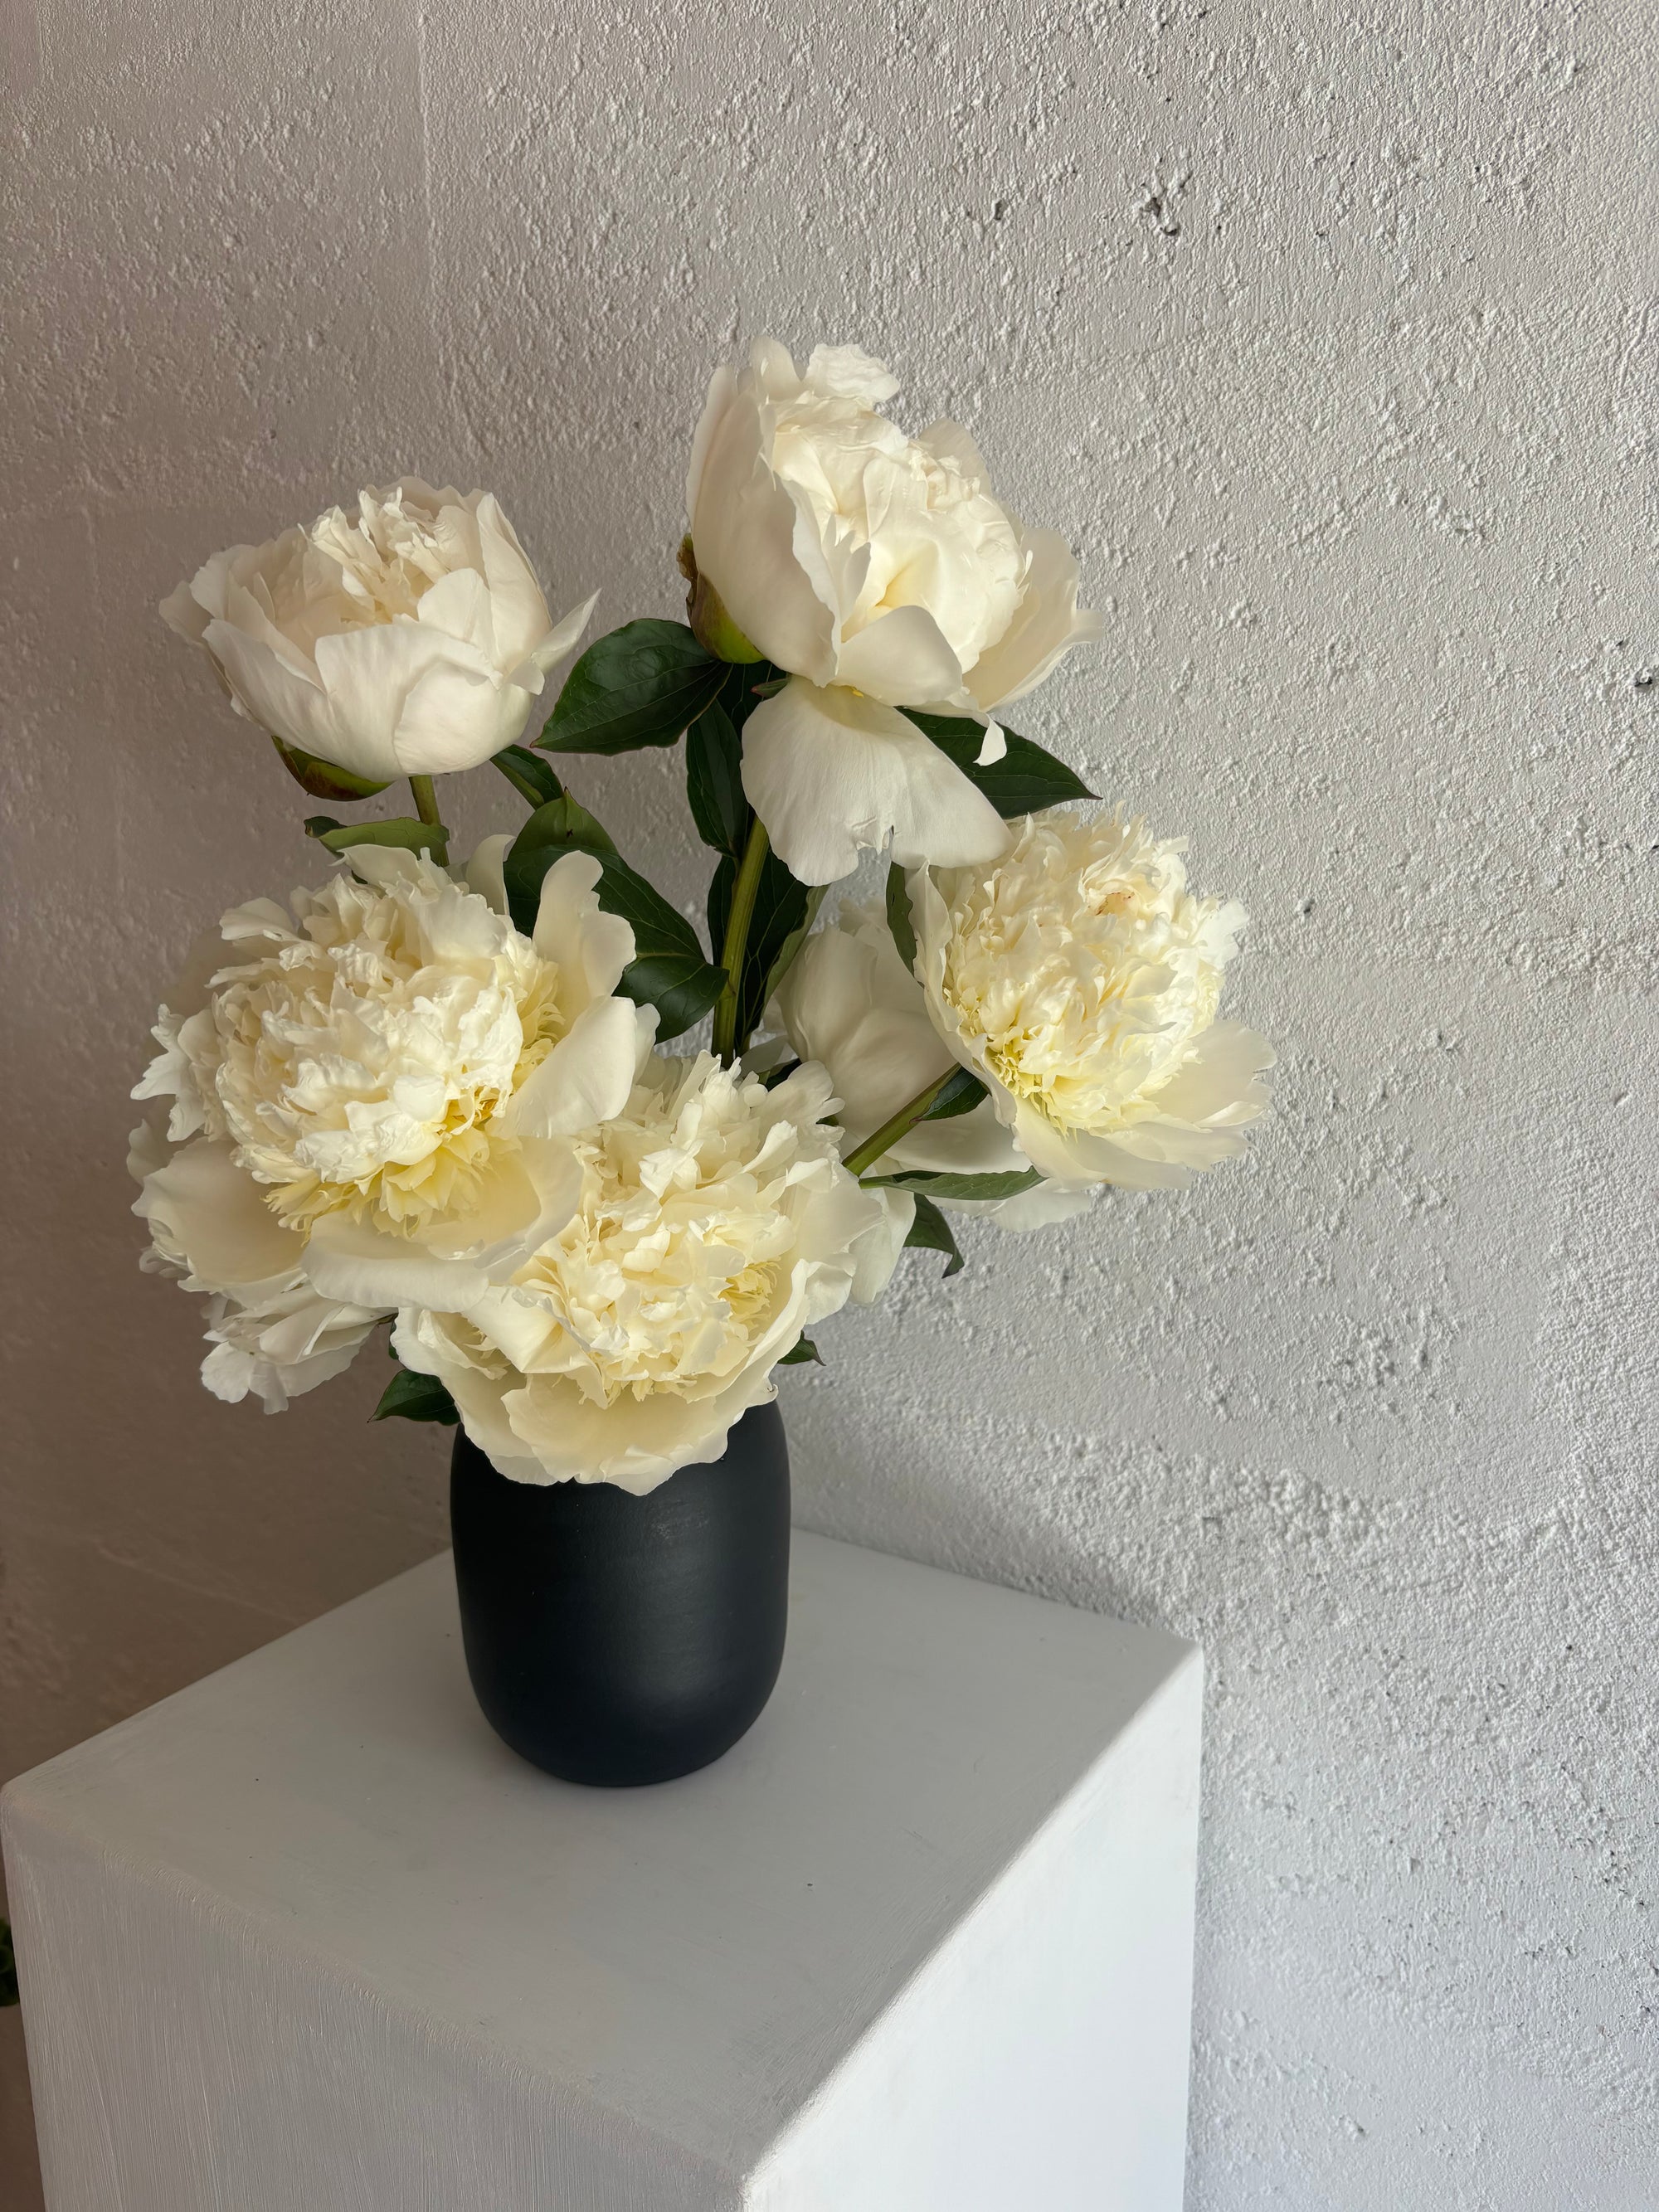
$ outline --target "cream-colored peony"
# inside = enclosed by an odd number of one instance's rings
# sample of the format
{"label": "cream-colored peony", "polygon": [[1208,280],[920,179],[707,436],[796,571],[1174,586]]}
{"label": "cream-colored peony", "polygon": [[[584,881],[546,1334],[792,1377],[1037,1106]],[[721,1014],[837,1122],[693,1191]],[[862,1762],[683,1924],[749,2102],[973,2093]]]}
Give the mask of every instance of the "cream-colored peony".
{"label": "cream-colored peony", "polygon": [[1223,980],[1247,915],[1237,902],[1196,899],[1187,888],[1183,841],[1158,841],[1139,819],[1059,811],[1029,818],[1010,854],[993,868],[912,873],[908,884],[927,1011],[938,1036],[988,1087],[992,1109],[1024,1158],[1059,1186],[1110,1183],[1140,1188],[1181,1187],[1198,1172],[1245,1149],[1241,1129],[1264,1111],[1267,1094],[1257,1078],[1274,1063],[1272,1048],[1255,1031],[1217,1018]]}
{"label": "cream-colored peony", "polygon": [[[749,646],[794,679],[755,709],[744,730],[744,787],[781,857],[802,882],[823,884],[851,872],[860,848],[888,841],[899,863],[971,864],[993,859],[1008,842],[1003,821],[970,781],[898,710],[904,706],[983,718],[1036,687],[1075,642],[1098,634],[1098,618],[1077,608],[1078,568],[1061,538],[1048,530],[1027,532],[991,492],[985,464],[963,429],[942,421],[913,441],[877,410],[899,388],[884,364],[851,347],[818,347],[801,376],[782,346],[761,340],[741,377],[723,368],[714,376],[694,445],[688,480],[688,511],[704,635],[735,658]],[[1006,748],[993,723],[980,758],[992,762]]]}
{"label": "cream-colored peony", "polygon": [[405,1366],[440,1377],[453,1396],[468,1433],[507,1476],[530,1482],[606,1480],[642,1494],[684,1465],[718,1457],[740,1415],[775,1395],[769,1370],[809,1328],[853,1297],[873,1297],[887,1279],[906,1227],[840,1167],[829,1079],[821,1068],[803,1066],[772,1089],[704,1055],[687,1060],[655,1055],[619,1113],[576,1139],[583,1185],[574,1216],[501,1286],[453,1311],[402,1310],[392,1340]]}
{"label": "cream-colored peony", "polygon": [[576,643],[593,603],[591,599],[555,625],[528,558],[493,495],[436,489],[408,477],[388,489],[362,491],[355,516],[338,507],[261,546],[239,545],[216,555],[161,605],[164,619],[210,654],[238,710],[285,744],[372,782],[471,769],[518,738],[550,671]]}
{"label": "cream-colored peony", "polygon": [[[323,1379],[343,1325],[296,1295],[373,1318],[410,1302],[459,1306],[507,1274],[571,1216],[583,1178],[569,1136],[622,1107],[654,1032],[655,1015],[614,993],[635,951],[631,927],[598,908],[599,864],[586,854],[565,855],[545,877],[533,939],[522,936],[498,906],[422,856],[362,845],[349,854],[352,872],[293,896],[291,916],[269,900],[231,910],[173,1009],[164,1008],[154,1032],[161,1048],[134,1096],[171,1100],[164,1158],[139,1150],[140,1200],[160,1262],[231,1304],[215,1325],[222,1350],[273,1361],[289,1395]],[[500,896],[499,839],[475,857],[475,878]],[[212,1388],[250,1370],[216,1352],[206,1376]]]}

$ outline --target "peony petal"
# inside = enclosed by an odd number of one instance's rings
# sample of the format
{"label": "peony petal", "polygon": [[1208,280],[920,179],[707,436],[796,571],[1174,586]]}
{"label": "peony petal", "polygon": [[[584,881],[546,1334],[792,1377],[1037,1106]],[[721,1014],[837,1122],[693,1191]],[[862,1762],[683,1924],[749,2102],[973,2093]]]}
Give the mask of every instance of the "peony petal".
{"label": "peony petal", "polygon": [[[574,647],[587,623],[599,593],[596,592],[568,612],[530,650],[528,660],[538,674],[543,678]],[[521,680],[516,672],[509,669],[508,674],[514,681]],[[540,685],[526,685],[529,689],[539,691]]]}
{"label": "peony petal", "polygon": [[933,615],[919,605],[904,605],[893,609],[843,641],[837,659],[836,680],[891,706],[951,701],[962,689],[963,672]]}
{"label": "peony petal", "polygon": [[912,1194],[890,1188],[874,1193],[882,1200],[879,1217],[854,1237],[852,1249],[854,1264],[849,1293],[853,1304],[872,1304],[886,1288],[915,1221],[915,1202]]}
{"label": "peony petal", "polygon": [[573,1015],[594,999],[614,992],[622,974],[635,957],[635,942],[631,926],[621,917],[602,911],[596,892],[603,871],[599,859],[586,853],[573,852],[560,857],[543,879],[532,939],[537,952],[564,971],[562,1000],[568,1015]]}
{"label": "peony petal", "polygon": [[499,665],[508,673],[518,661],[536,653],[547,639],[550,625],[550,611],[539,582],[513,526],[493,495],[485,494],[477,500],[473,514],[483,574],[492,611],[492,629]]}
{"label": "peony petal", "polygon": [[208,623],[202,641],[220,667],[235,703],[247,717],[272,735],[369,779],[389,780],[398,772],[387,743],[380,754],[365,743],[356,746],[352,759],[334,757],[337,750],[350,744],[337,726],[322,682],[300,673],[266,643],[227,621],[216,618]]}
{"label": "peony petal", "polygon": [[990,486],[989,471],[975,441],[963,427],[949,418],[939,418],[918,436],[916,443],[941,460],[952,464],[970,485],[989,491]]}
{"label": "peony petal", "polygon": [[744,1370],[725,1390],[700,1399],[659,1392],[637,1400],[625,1395],[609,1407],[593,1405],[566,1378],[542,1376],[506,1394],[505,1405],[514,1434],[536,1457],[539,1480],[610,1481],[640,1496],[650,1492],[683,1466],[717,1460],[724,1451],[731,1428],[751,1406],[772,1401],[776,1393],[768,1371],[758,1367]]}
{"label": "peony petal", "polygon": [[338,1214],[324,1216],[314,1224],[304,1254],[303,1272],[314,1288],[327,1297],[380,1310],[410,1305],[453,1312],[460,1310],[489,1287],[485,1273],[472,1261],[441,1256],[404,1237],[383,1233]]}
{"label": "peony petal", "polygon": [[1018,1152],[1010,1132],[999,1120],[989,1098],[967,1113],[937,1121],[917,1124],[884,1158],[890,1166],[950,1173],[1004,1173],[1022,1171],[1030,1164]]}
{"label": "peony petal", "polygon": [[937,1201],[945,1212],[987,1218],[1005,1232],[1023,1233],[1057,1224],[1091,1208],[1098,1194],[1096,1186],[1072,1187],[1044,1181],[1008,1199],[991,1200],[940,1200]]}
{"label": "peony petal", "polygon": [[147,1177],[132,1209],[165,1246],[169,1243],[182,1255],[191,1271],[186,1287],[217,1291],[266,1284],[291,1275],[303,1256],[304,1239],[281,1222],[264,1202],[260,1186],[235,1163],[230,1144],[203,1138],[186,1145]]}
{"label": "peony petal", "polygon": [[541,1245],[565,1227],[580,1203],[582,1181],[580,1164],[566,1143],[531,1139],[516,1146],[495,1146],[465,1213],[428,1228],[422,1240],[439,1258],[465,1260],[495,1278],[515,1271]]}
{"label": "peony petal", "polygon": [[853,345],[836,346],[818,345],[810,357],[804,381],[824,394],[853,399],[866,406],[874,409],[897,394],[901,386],[886,363]]}
{"label": "peony petal", "polygon": [[1157,1091],[1153,1100],[1160,1113],[1184,1124],[1235,1127],[1259,1117],[1269,1103],[1268,1091],[1255,1079],[1275,1066],[1276,1054],[1266,1037],[1237,1024],[1217,1021],[1201,1034],[1187,1061]]}
{"label": "peony petal", "polygon": [[468,889],[484,898],[496,914],[505,915],[509,912],[504,879],[504,858],[514,840],[511,833],[498,833],[481,839],[465,864],[464,874]]}
{"label": "peony petal", "polygon": [[897,710],[841,686],[821,690],[798,678],[756,708],[744,728],[744,787],[782,860],[800,881],[812,885],[834,881],[853,871],[860,850],[891,842],[898,864],[960,865],[996,858],[1006,847],[1009,833],[993,806],[943,753]]}
{"label": "peony petal", "polygon": [[840,1118],[849,1150],[951,1066],[952,1054],[934,1031],[923,993],[906,968],[883,923],[866,929],[846,925],[860,910],[844,908],[840,926],[811,935],[778,993],[777,1013],[799,1059],[823,1063],[842,1105]]}
{"label": "peony petal", "polygon": [[1099,636],[1103,624],[1099,614],[1076,606],[1079,580],[1077,563],[1065,541],[1051,530],[1039,530],[1026,536],[1030,561],[1020,606],[1000,641],[980,656],[967,678],[973,697],[988,711],[1024,696],[1042,681],[1074,645]]}
{"label": "peony petal", "polygon": [[480,765],[521,736],[531,711],[532,693],[459,658],[472,649],[457,642],[451,654],[434,663],[410,687],[392,738],[401,775],[458,774]]}
{"label": "peony petal", "polygon": [[[765,454],[769,440],[756,397],[740,390],[720,395],[712,387],[708,410],[719,409],[705,438],[700,427],[701,459],[690,526],[697,567],[719,595],[732,622],[776,665],[827,681],[835,671],[832,608],[796,557],[797,511],[795,501],[773,474]],[[810,554],[812,540],[808,533],[801,549]]]}
{"label": "peony petal", "polygon": [[498,654],[492,596],[483,577],[472,568],[459,568],[437,580],[422,594],[416,617],[420,623],[468,644],[490,665],[497,665]]}
{"label": "peony petal", "polygon": [[329,736],[307,747],[358,773],[386,776],[447,772],[478,764],[512,739],[499,733],[518,716],[514,734],[528,710],[528,697],[520,694],[508,705],[486,655],[435,627],[407,619],[320,637],[315,649],[318,672],[328,697]]}
{"label": "peony petal", "polygon": [[524,1453],[514,1436],[504,1409],[502,1385],[460,1358],[434,1325],[433,1316],[415,1308],[398,1312],[391,1343],[401,1364],[411,1371],[432,1376],[442,1382],[455,1402],[467,1436],[508,1479],[531,1482],[546,1481],[536,1461]]}
{"label": "peony petal", "polygon": [[626,1103],[633,1085],[637,1050],[636,1011],[632,1000],[608,996],[592,1001],[525,1081],[495,1121],[505,1132],[525,1137],[547,1138],[572,1134],[616,1116]]}

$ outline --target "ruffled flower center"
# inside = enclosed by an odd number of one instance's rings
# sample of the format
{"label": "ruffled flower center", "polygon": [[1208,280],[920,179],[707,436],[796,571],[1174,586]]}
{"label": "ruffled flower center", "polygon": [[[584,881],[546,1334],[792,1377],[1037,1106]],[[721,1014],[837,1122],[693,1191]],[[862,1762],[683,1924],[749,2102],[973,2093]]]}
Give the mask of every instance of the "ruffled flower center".
{"label": "ruffled flower center", "polygon": [[658,1392],[696,1395],[744,1370],[775,1314],[799,1240],[799,1205],[811,1193],[827,1188],[836,1171],[833,1133],[754,1079],[738,1076],[705,1055],[692,1062],[666,1061],[667,1083],[641,1083],[618,1118],[575,1140],[585,1173],[581,1203],[573,1220],[514,1281],[516,1294],[540,1309],[552,1326],[532,1371],[567,1376],[597,1405]]}
{"label": "ruffled flower center", "polygon": [[489,1121],[563,1032],[556,969],[481,899],[432,870],[420,884],[380,891],[345,877],[295,899],[298,932],[262,916],[264,943],[257,957],[216,976],[208,1005],[179,1029],[178,1040],[209,1134],[233,1140],[237,1163],[264,1187],[267,1203],[290,1226],[307,1227],[325,1214],[346,1213],[394,1232],[414,1234],[435,1218],[464,1215],[474,1203],[488,1155],[504,1142]]}
{"label": "ruffled flower center", "polygon": [[821,376],[817,356],[798,396],[775,406],[771,466],[816,525],[844,640],[900,607],[919,606],[933,617],[965,672],[1005,634],[1020,602],[1030,561],[1015,526],[982,481],[970,448],[911,440],[869,405],[859,392],[832,388],[840,379]]}
{"label": "ruffled flower center", "polygon": [[416,617],[424,592],[456,567],[456,555],[432,516],[411,508],[400,488],[381,495],[365,490],[360,497],[356,520],[337,506],[319,517],[305,533],[313,547],[337,565],[344,602],[337,608],[343,630]]}
{"label": "ruffled flower center", "polygon": [[1012,1094],[1064,1129],[1106,1135],[1159,1115],[1158,1091],[1185,1063],[1217,1012],[1224,971],[1246,916],[1236,902],[1198,901],[1187,891],[1182,841],[1156,841],[1141,821],[1115,816],[1086,822],[1062,814],[1032,819],[1006,860],[953,902],[941,988],[964,1036],[980,1042],[988,1067]]}

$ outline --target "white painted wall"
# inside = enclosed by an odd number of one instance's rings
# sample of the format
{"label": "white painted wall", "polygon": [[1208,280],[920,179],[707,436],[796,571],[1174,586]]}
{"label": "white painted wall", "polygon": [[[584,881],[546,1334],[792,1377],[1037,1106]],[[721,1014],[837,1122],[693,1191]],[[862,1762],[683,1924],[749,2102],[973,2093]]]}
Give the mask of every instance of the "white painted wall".
{"label": "white painted wall", "polygon": [[[1199,1636],[1212,1678],[1190,2201],[1194,2212],[1649,2212],[1656,2199],[1659,1740],[1652,1473],[1653,854],[1651,742],[1659,651],[1646,521],[1656,347],[1651,27],[1637,0],[1569,5],[942,5],[478,0],[425,15],[381,0],[6,0],[4,475],[11,559],[1,612],[10,821],[7,1462],[0,1482],[0,1772],[21,1767],[440,1545],[442,1470],[433,1437],[361,1426],[381,1378],[366,1371],[273,1423],[200,1395],[189,1303],[138,1273],[119,1155],[149,1006],[204,915],[307,871],[293,794],[149,610],[198,557],[406,465],[501,490],[562,605],[597,583],[609,618],[674,609],[679,476],[703,376],[738,333],[857,339],[896,361],[915,422],[960,414],[1027,510],[1075,539],[1109,637],[1038,700],[1025,726],[1194,842],[1199,877],[1257,914],[1237,1005],[1283,1044],[1279,1112],[1250,1164],[1180,1198],[1124,1198],[1042,1243],[975,1242],[971,1272],[947,1291],[919,1261],[890,1305],[828,1332],[829,1371],[785,1383],[811,1524]],[[696,889],[690,834],[665,763],[585,770],[581,791],[678,893]],[[0,2197],[27,2207],[20,2037],[0,2014]]]}

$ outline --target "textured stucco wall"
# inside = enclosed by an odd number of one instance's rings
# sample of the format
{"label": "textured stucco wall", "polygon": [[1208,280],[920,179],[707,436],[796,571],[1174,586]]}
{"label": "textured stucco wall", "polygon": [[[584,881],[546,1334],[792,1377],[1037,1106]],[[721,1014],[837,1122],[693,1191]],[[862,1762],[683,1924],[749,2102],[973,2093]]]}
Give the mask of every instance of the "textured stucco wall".
{"label": "textured stucco wall", "polygon": [[[871,4],[477,0],[425,15],[377,0],[7,1],[3,473],[9,501],[3,763],[9,784],[6,1463],[0,1477],[0,1774],[24,1765],[440,1546],[437,1440],[363,1427],[380,1375],[363,1371],[276,1422],[204,1398],[190,1304],[138,1273],[120,1158],[148,1012],[186,939],[221,903],[306,874],[295,794],[150,611],[197,558],[406,465],[501,490],[562,605],[598,584],[605,616],[671,611],[685,441],[708,366],[740,333],[857,339],[896,362],[913,422],[960,414],[1027,513],[1073,537],[1108,637],[1040,696],[1024,725],[1194,843],[1197,877],[1255,914],[1237,1005],[1283,1045],[1279,1110],[1250,1163],[1178,1198],[1123,1198],[1043,1241],[974,1240],[971,1272],[947,1291],[919,1261],[887,1307],[827,1330],[828,1372],[785,1381],[809,1523],[1199,1636],[1212,1667],[1190,2196],[1193,2212],[1651,2212],[1659,2172],[1652,1200],[1655,616],[1648,516],[1656,358],[1651,28],[1638,0],[1575,5]],[[666,763],[584,770],[582,790],[678,895],[695,890],[693,848]],[[33,2203],[16,2014],[0,2016],[0,2202]]]}

